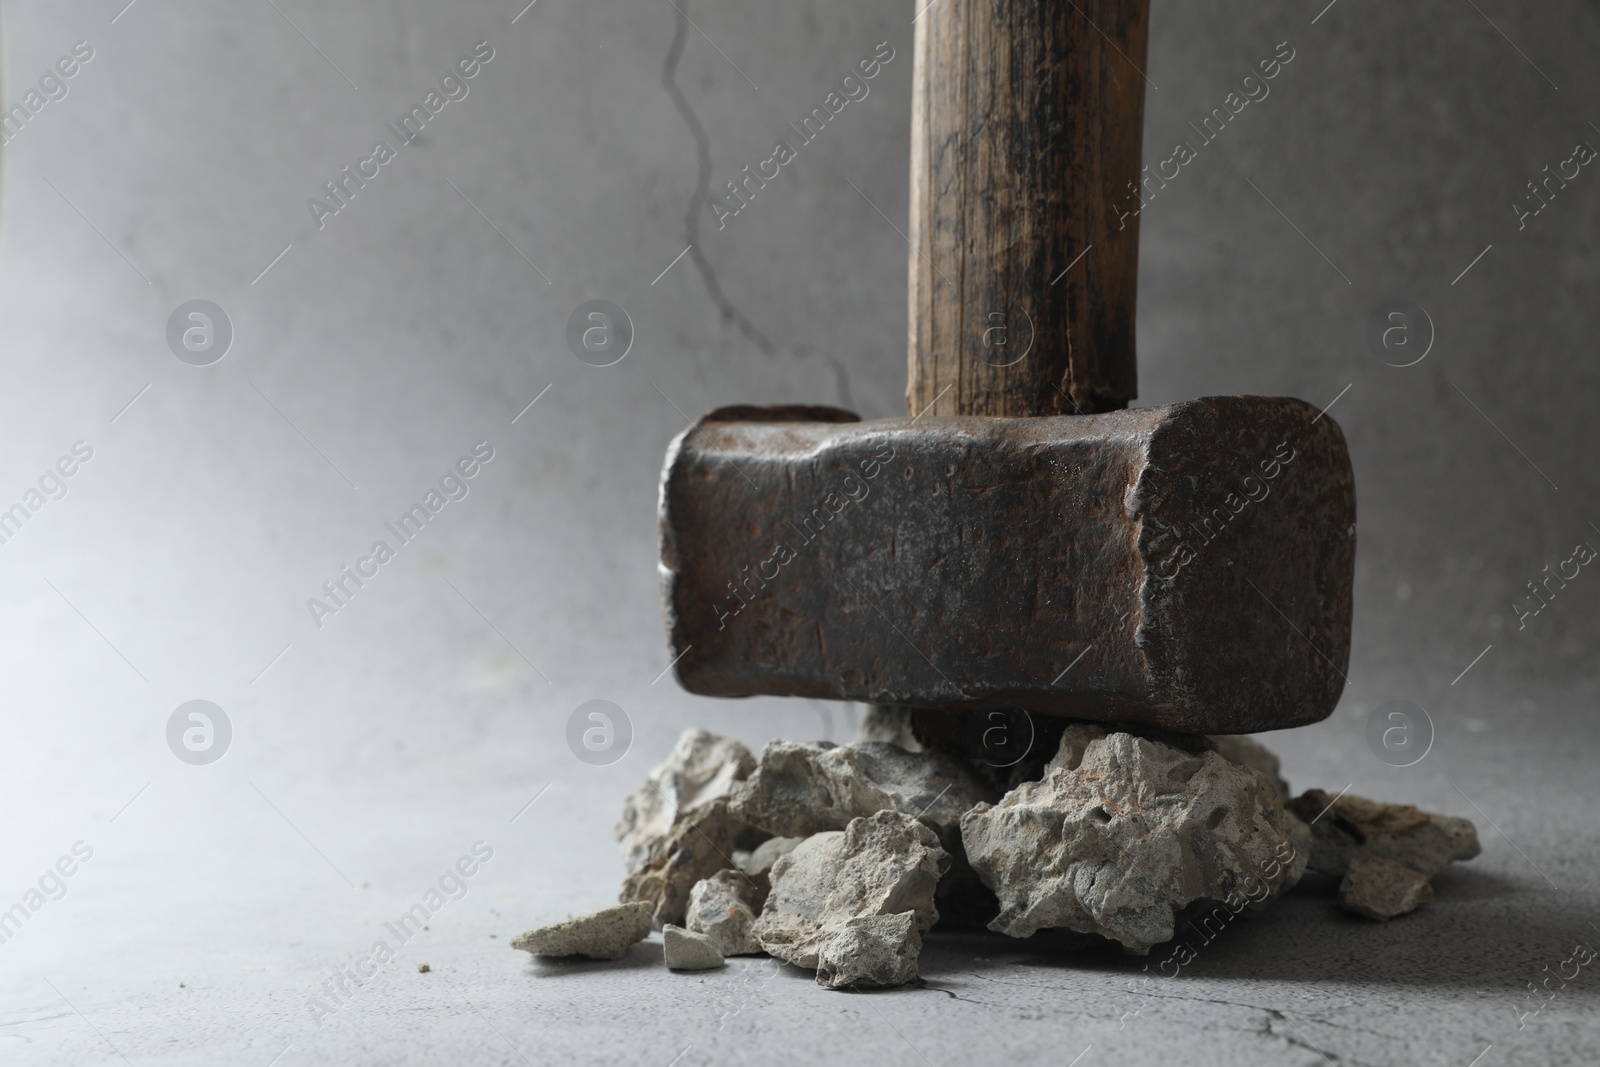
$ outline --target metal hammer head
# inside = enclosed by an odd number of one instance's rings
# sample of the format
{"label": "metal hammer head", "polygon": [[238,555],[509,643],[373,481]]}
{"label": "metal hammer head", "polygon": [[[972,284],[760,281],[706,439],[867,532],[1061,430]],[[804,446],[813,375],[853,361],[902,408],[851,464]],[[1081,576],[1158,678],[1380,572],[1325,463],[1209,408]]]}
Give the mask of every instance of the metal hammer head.
{"label": "metal hammer head", "polygon": [[1333,421],[1298,399],[1228,396],[1097,415],[1029,418],[899,418],[866,422],[832,408],[723,408],[702,418],[676,439],[667,455],[661,488],[661,568],[677,677],[688,691],[713,696],[790,695],[947,709],[1022,709],[1189,732],[1232,733],[1292,727],[1325,719],[1347,681],[1355,539],[1354,482],[1343,435]]}

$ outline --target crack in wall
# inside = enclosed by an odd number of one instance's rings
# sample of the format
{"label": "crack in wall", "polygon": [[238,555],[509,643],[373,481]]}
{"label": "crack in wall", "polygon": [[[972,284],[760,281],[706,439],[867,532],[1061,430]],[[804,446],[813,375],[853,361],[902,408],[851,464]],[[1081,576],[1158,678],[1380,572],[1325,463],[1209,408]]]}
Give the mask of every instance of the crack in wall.
{"label": "crack in wall", "polygon": [[714,269],[700,247],[699,234],[701,211],[709,199],[712,167],[709,137],[674,78],[688,39],[689,22],[685,9],[689,0],[681,0],[675,7],[675,34],[664,64],[663,84],[674,105],[688,126],[695,142],[698,168],[696,187],[690,202],[685,222],[685,236],[690,246],[689,256],[725,322],[731,322],[764,354],[771,355],[775,351],[772,343],[723,293]]}

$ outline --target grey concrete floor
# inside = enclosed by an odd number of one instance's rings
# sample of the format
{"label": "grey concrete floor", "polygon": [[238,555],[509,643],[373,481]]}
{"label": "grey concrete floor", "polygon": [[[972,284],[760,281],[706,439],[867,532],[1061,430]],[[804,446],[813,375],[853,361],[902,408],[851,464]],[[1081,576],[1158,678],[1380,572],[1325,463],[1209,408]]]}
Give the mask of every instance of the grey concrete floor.
{"label": "grey concrete floor", "polygon": [[[0,907],[29,913],[0,946],[0,1064],[216,1065],[816,1062],[1130,1064],[1592,1064],[1600,1061],[1600,976],[1586,968],[1533,1015],[1531,994],[1600,923],[1597,792],[1600,603],[1580,580],[1520,629],[1513,603],[1596,522],[1593,326],[1600,191],[1577,181],[1522,231],[1506,204],[1594,122],[1600,21],[1587,3],[1154,3],[1145,155],[1152,159],[1283,39],[1298,49],[1293,66],[1142,218],[1140,403],[1225,391],[1335,400],[1357,469],[1361,523],[1351,687],[1328,722],[1269,738],[1294,786],[1343,789],[1474,818],[1485,853],[1439,878],[1437,905],[1385,926],[1350,919],[1315,885],[1206,945],[1179,975],[1143,984],[1140,961],[968,934],[930,939],[923,990],[829,994],[798,972],[736,966],[703,977],[667,974],[653,942],[614,965],[538,965],[505,945],[518,930],[611,902],[622,870],[609,833],[623,798],[691,723],[743,739],[850,737],[856,711],[807,701],[693,699],[666,678],[655,559],[655,488],[663,448],[689,417],[720,403],[814,401],[885,415],[902,409],[906,244],[889,221],[905,219],[912,3],[678,1],[367,3],[70,0],[3,7],[6,97],[19,100],[80,40],[95,53],[5,148],[0,269],[0,508],[21,500],[78,441],[94,452],[0,547]],[[883,40],[898,49],[870,95],[725,231],[690,201],[770,150],[774,134]],[[470,89],[320,229],[305,204],[481,40],[495,52]],[[479,441],[495,455],[423,532],[329,618],[306,606]],[[331,1014],[313,1002],[478,842],[493,853],[402,949]],[[1386,367],[1363,340],[1373,306],[1399,296],[1428,307],[1440,340],[1420,366]],[[572,309],[592,298],[623,304],[638,329],[629,358],[603,370],[575,360],[563,338]],[[1389,768],[1366,747],[1367,717],[1391,698],[1427,707],[1438,736],[1415,767]],[[203,368],[176,359],[165,334],[175,308],[196,297],[220,304],[235,329],[227,356]],[[565,742],[573,710],[598,697],[626,710],[634,738],[613,765],[585,765]],[[182,763],[167,742],[173,710],[198,698],[224,708],[233,736],[216,763]]]}
{"label": "grey concrete floor", "polygon": [[[612,768],[574,770],[570,759],[530,757],[540,742],[522,709],[467,713],[425,732],[423,707],[495,705],[497,651],[464,652],[461,673],[422,668],[383,684],[395,700],[360,731],[320,722],[317,672],[284,670],[271,698],[290,712],[237,718],[237,729],[271,738],[202,769],[155,758],[135,723],[94,743],[145,757],[84,761],[82,746],[62,757],[91,782],[56,800],[8,857],[8,887],[22,888],[19,853],[41,867],[80,836],[95,854],[5,946],[0,1061],[23,1064],[644,1063],[812,1062],[820,1055],[849,1055],[865,1062],[1099,1064],[1590,1064],[1600,1055],[1600,981],[1589,967],[1536,1002],[1527,987],[1556,975],[1578,941],[1600,946],[1595,903],[1600,881],[1596,825],[1578,809],[1593,798],[1593,728],[1526,734],[1523,717],[1485,708],[1471,727],[1447,725],[1422,763],[1402,770],[1383,767],[1360,745],[1360,723],[1340,720],[1271,737],[1296,788],[1316,783],[1471,816],[1483,832],[1484,854],[1437,877],[1437,904],[1387,925],[1351,918],[1336,908],[1331,883],[1314,878],[1257,919],[1242,919],[1209,942],[1188,936],[1196,958],[1177,968],[1169,945],[1145,960],[969,932],[932,935],[922,961],[927,987],[868,995],[822,991],[804,971],[748,959],[707,975],[668,973],[655,937],[617,963],[539,962],[506,946],[518,930],[610,902],[622,870],[607,832],[625,792],[660,752],[638,747]],[[363,964],[394,922],[479,840],[494,853],[388,965]],[[47,796],[60,767],[8,773],[8,792]],[[372,976],[335,1000],[323,988],[347,965]],[[44,748],[76,735],[41,720],[24,740]],[[816,737],[819,723],[791,715],[777,732]],[[758,743],[767,723],[743,719],[735,733]],[[287,750],[314,752],[290,772]],[[462,619],[458,637],[484,636]]]}

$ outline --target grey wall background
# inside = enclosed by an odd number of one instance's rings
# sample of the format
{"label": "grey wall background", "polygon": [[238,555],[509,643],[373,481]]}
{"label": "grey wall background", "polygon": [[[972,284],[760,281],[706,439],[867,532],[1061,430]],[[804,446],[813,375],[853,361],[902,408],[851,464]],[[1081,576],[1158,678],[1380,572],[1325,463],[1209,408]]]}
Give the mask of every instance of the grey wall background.
{"label": "grey wall background", "polygon": [[[0,750],[6,904],[78,838],[98,849],[65,895],[2,947],[11,1051],[51,1063],[113,1057],[42,981],[48,977],[137,1062],[205,1062],[221,1047],[263,1062],[292,1042],[308,1062],[372,1042],[414,976],[396,977],[330,1039],[307,1022],[306,995],[479,837],[494,842],[498,859],[435,926],[434,959],[461,952],[463,975],[510,971],[502,939],[529,924],[609,901],[620,870],[607,833],[623,796],[690,723],[744,738],[849,736],[855,709],[800,701],[709,702],[679,692],[668,677],[655,580],[655,487],[663,448],[689,417],[726,402],[825,401],[880,417],[903,410],[911,3],[694,1],[634,2],[347,3],[72,0],[4,6],[6,96],[15,102],[79,39],[95,56],[6,148],[0,259],[0,502],[12,503],[79,439],[95,456],[0,552],[7,743]],[[1581,140],[1600,146],[1600,16],[1591,2],[1153,2],[1145,158],[1159,159],[1284,40],[1295,60],[1144,212],[1139,319],[1141,405],[1218,392],[1283,393],[1334,406],[1357,464],[1360,541],[1352,687],[1330,722],[1275,739],[1292,779],[1464,811],[1457,784],[1558,884],[1593,877],[1594,830],[1560,813],[1562,796],[1591,795],[1600,587],[1586,572],[1520,632],[1511,602],[1596,530],[1595,233],[1600,180],[1587,168],[1520,232],[1511,203]],[[694,200],[756,160],[883,40],[897,50],[883,74],[724,231]],[[433,524],[320,630],[304,604],[480,439],[496,456]],[[304,205],[482,39],[495,50],[480,76],[321,230]],[[1438,752],[1403,772],[1373,760],[1361,739],[1367,714],[1387,699],[1414,699],[1434,716]],[[629,357],[606,370],[579,363],[563,342],[571,309],[596,297],[622,304],[638,331]],[[592,697],[616,701],[633,718],[634,750],[610,768],[578,764],[562,740],[569,712]],[[1438,329],[1429,357],[1405,370],[1384,365],[1363,337],[1373,308],[1393,297],[1418,301]],[[162,733],[174,707],[197,697],[225,707],[236,732],[226,759],[199,770],[173,759]],[[237,331],[226,359],[201,369],[174,359],[163,336],[169,314],[193,297],[218,302]],[[440,1042],[495,1043],[457,1002],[416,1009]],[[1514,934],[1532,973],[1567,933],[1554,927]],[[1487,828],[1488,862],[1543,884]],[[599,1041],[570,1004],[551,1041]]]}

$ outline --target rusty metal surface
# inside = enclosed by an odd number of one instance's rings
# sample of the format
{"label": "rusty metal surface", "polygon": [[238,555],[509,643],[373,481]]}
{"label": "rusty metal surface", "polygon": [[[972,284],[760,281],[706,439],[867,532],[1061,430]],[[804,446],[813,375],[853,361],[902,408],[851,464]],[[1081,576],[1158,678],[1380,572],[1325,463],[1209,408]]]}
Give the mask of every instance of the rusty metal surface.
{"label": "rusty metal surface", "polygon": [[1327,717],[1346,683],[1355,543],[1354,482],[1341,430],[1302,400],[1213,396],[1160,408],[1049,418],[902,418],[863,422],[837,409],[741,407],[712,412],[687,430],[669,448],[661,486],[661,567],[674,669],[687,690],[713,696],[790,695],[948,709],[1019,709],[1191,732],[1246,732],[1304,725]]}

